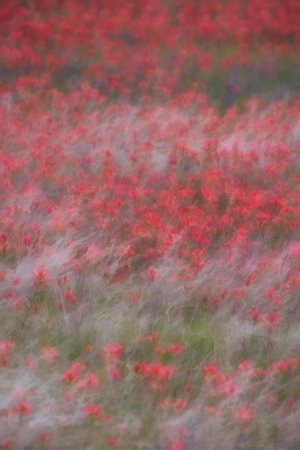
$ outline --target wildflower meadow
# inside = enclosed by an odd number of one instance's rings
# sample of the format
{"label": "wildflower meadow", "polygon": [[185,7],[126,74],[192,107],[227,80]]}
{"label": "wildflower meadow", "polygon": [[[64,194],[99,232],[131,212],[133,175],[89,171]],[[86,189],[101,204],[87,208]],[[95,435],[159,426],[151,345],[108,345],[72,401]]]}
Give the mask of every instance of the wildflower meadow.
{"label": "wildflower meadow", "polygon": [[0,435],[0,450],[300,450],[300,4],[299,0],[12,0],[0,2]]}

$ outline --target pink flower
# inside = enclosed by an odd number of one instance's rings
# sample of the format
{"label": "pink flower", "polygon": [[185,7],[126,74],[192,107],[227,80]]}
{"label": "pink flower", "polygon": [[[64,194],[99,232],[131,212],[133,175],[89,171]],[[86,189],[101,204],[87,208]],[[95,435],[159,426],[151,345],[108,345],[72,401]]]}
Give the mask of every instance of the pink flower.
{"label": "pink flower", "polygon": [[91,403],[87,405],[86,405],[83,410],[84,414],[85,414],[90,417],[100,417],[101,413],[102,412],[100,407],[98,407],[95,403]]}
{"label": "pink flower", "polygon": [[62,378],[63,382],[67,383],[71,383],[75,381],[76,381],[78,375],[76,371],[73,369],[67,369],[63,374]]}
{"label": "pink flower", "polygon": [[108,437],[108,444],[111,445],[117,445],[119,441],[118,440],[115,436],[111,435],[109,436]]}
{"label": "pink flower", "polygon": [[175,356],[180,356],[183,352],[183,345],[178,342],[175,343],[169,346],[169,351]]}
{"label": "pink flower", "polygon": [[157,346],[156,348],[155,346],[154,352],[158,354],[163,354],[165,353],[165,349],[159,346]]}
{"label": "pink flower", "polygon": [[35,286],[39,287],[42,286],[46,285],[49,281],[49,278],[48,273],[45,268],[41,267],[40,267],[34,271],[32,275],[32,277],[34,281]]}
{"label": "pink flower", "polygon": [[40,432],[39,439],[44,442],[49,440],[50,438],[50,434],[45,432],[42,432],[41,434]]}
{"label": "pink flower", "polygon": [[90,387],[96,390],[99,389],[100,385],[99,379],[98,379],[97,375],[92,372],[89,372],[84,379],[80,380],[77,384],[77,386],[76,386],[78,391],[83,390]]}
{"label": "pink flower", "polygon": [[242,407],[238,408],[235,414],[236,419],[241,420],[245,422],[251,421],[254,419],[254,415],[253,411],[249,408],[245,407]]}
{"label": "pink flower", "polygon": [[168,450],[184,450],[185,447],[182,441],[180,440],[173,440],[170,444],[168,448]]}
{"label": "pink flower", "polygon": [[156,342],[158,339],[158,334],[156,333],[152,333],[148,335],[147,338],[149,341]]}
{"label": "pink flower", "polygon": [[12,341],[6,340],[8,341],[0,341],[0,364],[2,365],[6,365],[7,363],[7,359],[14,347],[14,343]]}
{"label": "pink flower", "polygon": [[70,301],[70,302],[75,303],[76,301],[76,297],[68,290],[67,289],[64,293],[65,300],[66,299]]}
{"label": "pink flower", "polygon": [[271,312],[273,313],[269,313],[266,317],[267,318],[265,318],[268,323],[274,326],[278,326],[279,314],[278,312]]}
{"label": "pink flower", "polygon": [[156,278],[157,272],[156,268],[154,266],[150,266],[147,271],[146,274],[147,278],[152,281]]}
{"label": "pink flower", "polygon": [[121,377],[121,373],[119,369],[115,367],[114,367],[109,370],[109,376],[112,378],[117,379]]}
{"label": "pink flower", "polygon": [[249,313],[248,317],[256,323],[261,317],[261,313],[256,309],[255,308]]}
{"label": "pink flower", "polygon": [[52,362],[56,361],[59,357],[59,354],[55,347],[49,346],[45,346],[43,350],[43,356],[45,360]]}
{"label": "pink flower", "polygon": [[272,363],[272,366],[280,372],[285,373],[290,371],[290,367],[289,363],[283,360],[279,360]]}
{"label": "pink flower", "polygon": [[109,363],[117,361],[120,359],[123,352],[123,348],[121,344],[115,343],[117,344],[108,345],[103,348],[103,355],[105,362]]}
{"label": "pink flower", "polygon": [[219,369],[217,365],[213,363],[209,363],[205,365],[204,365],[202,369],[202,372],[205,378],[213,379],[219,372]]}
{"label": "pink flower", "polygon": [[266,401],[267,399],[267,403],[272,404],[276,403],[278,399],[277,398],[276,396],[270,394],[269,396],[268,394]]}
{"label": "pink flower", "polygon": [[16,411],[17,411],[22,414],[29,414],[32,410],[31,406],[26,402],[24,401],[19,403],[15,406]]}

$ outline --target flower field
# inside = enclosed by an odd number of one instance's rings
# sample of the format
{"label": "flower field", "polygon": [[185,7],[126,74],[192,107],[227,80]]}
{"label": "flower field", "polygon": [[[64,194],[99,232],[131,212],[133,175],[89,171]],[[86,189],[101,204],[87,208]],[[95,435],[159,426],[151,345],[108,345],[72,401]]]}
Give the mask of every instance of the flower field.
{"label": "flower field", "polygon": [[1,39],[0,71],[0,449],[33,450],[109,450],[298,450],[300,446],[300,224],[300,3],[296,0],[227,0],[161,0],[145,1],[13,0],[0,6]]}

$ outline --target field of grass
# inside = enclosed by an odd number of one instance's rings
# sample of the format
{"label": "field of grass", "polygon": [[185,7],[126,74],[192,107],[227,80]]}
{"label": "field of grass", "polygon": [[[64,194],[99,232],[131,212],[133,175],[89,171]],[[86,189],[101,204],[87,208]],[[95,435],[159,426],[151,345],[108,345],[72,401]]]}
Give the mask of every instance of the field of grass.
{"label": "field of grass", "polygon": [[227,2],[187,0],[87,1],[14,0],[0,7],[1,38],[0,73],[0,429],[0,449],[33,450],[221,450],[300,450],[300,225],[300,140],[299,57],[300,3],[296,1],[231,0]]}

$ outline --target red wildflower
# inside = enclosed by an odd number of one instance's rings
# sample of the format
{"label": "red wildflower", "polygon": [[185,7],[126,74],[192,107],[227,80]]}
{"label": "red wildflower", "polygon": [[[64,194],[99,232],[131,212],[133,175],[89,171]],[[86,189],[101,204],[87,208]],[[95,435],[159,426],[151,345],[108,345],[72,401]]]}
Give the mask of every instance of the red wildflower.
{"label": "red wildflower", "polygon": [[152,333],[147,336],[147,340],[154,342],[156,342],[158,338],[158,334],[156,333]]}
{"label": "red wildflower", "polygon": [[252,421],[254,418],[254,412],[249,408],[245,407],[242,407],[238,408],[235,414],[236,419],[246,422]]}
{"label": "red wildflower", "polygon": [[185,408],[186,404],[186,400],[182,398],[177,398],[173,403],[173,405],[172,405],[174,408],[179,410]]}
{"label": "red wildflower", "polygon": [[45,346],[43,350],[43,356],[47,361],[54,362],[59,358],[59,354],[55,347],[51,346]]}
{"label": "red wildflower", "polygon": [[82,371],[84,370],[85,366],[84,364],[79,361],[75,361],[71,364],[70,368],[76,372],[78,374]]}
{"label": "red wildflower", "polygon": [[77,380],[78,374],[74,369],[67,369],[63,374],[62,378],[63,382],[67,383],[71,383]]}
{"label": "red wildflower", "polygon": [[108,436],[108,444],[111,445],[117,445],[119,441],[118,438],[112,435]]}
{"label": "red wildflower", "polygon": [[138,301],[140,298],[139,294],[136,292],[134,292],[130,294],[129,299],[132,301]]}
{"label": "red wildflower", "polygon": [[278,324],[279,317],[279,313],[277,312],[271,312],[273,313],[269,313],[266,317],[267,318],[265,318],[268,323],[274,326],[277,326]]}
{"label": "red wildflower", "polygon": [[76,297],[68,290],[67,289],[64,293],[64,298],[68,300],[73,303],[77,302],[76,301]]}
{"label": "red wildflower", "polygon": [[123,352],[123,348],[121,344],[115,343],[117,344],[108,345],[103,348],[103,353],[104,361],[107,363],[111,363],[120,360],[121,356]]}
{"label": "red wildflower", "polygon": [[219,373],[219,369],[217,365],[213,363],[209,363],[205,365],[204,365],[202,369],[202,372],[205,378],[210,378],[208,379],[214,378]]}
{"label": "red wildflower", "polygon": [[91,404],[86,405],[83,410],[84,414],[85,414],[90,417],[100,417],[102,410],[101,412],[101,408],[94,403],[89,403]]}
{"label": "red wildflower", "polygon": [[248,317],[256,323],[261,317],[261,313],[256,309],[255,308],[250,312],[252,313],[249,313]]}
{"label": "red wildflower", "polygon": [[22,414],[27,414],[31,412],[32,411],[32,407],[26,402],[25,401],[18,403],[15,407],[16,411],[17,411]]}
{"label": "red wildflower", "polygon": [[34,370],[36,368],[36,364],[35,361],[29,358],[26,358],[26,363],[27,367],[28,367]]}
{"label": "red wildflower", "polygon": [[49,281],[49,277],[48,273],[45,268],[41,267],[40,267],[34,271],[32,275],[33,281],[34,279],[34,284],[38,287],[46,285]]}
{"label": "red wildflower", "polygon": [[167,365],[165,365],[159,362],[154,362],[149,364],[143,363],[144,364],[139,363],[135,363],[133,367],[135,372],[144,374],[146,376],[146,380],[150,382],[154,381],[159,382],[165,382],[170,380],[177,368]]}
{"label": "red wildflower", "polygon": [[237,373],[239,375],[243,374],[244,373],[252,373],[254,367],[252,363],[251,362],[247,360],[243,360],[238,364]]}
{"label": "red wildflower", "polygon": [[168,450],[184,450],[185,447],[182,441],[180,440],[173,440],[170,444],[168,448]]}
{"label": "red wildflower", "polygon": [[154,352],[158,354],[163,354],[165,353],[165,349],[159,346],[158,346],[154,348]]}
{"label": "red wildflower", "polygon": [[39,439],[44,442],[49,440],[50,438],[50,434],[45,432],[42,432],[41,434],[40,432]]}
{"label": "red wildflower", "polygon": [[152,281],[156,278],[157,273],[157,269],[153,266],[150,266],[147,271],[146,274],[147,278]]}
{"label": "red wildflower", "polygon": [[290,366],[287,361],[279,360],[272,363],[272,366],[280,372],[284,373],[285,372],[289,372],[290,370]]}
{"label": "red wildflower", "polygon": [[92,344],[88,344],[84,347],[84,351],[88,353],[92,351],[93,350],[93,346]]}
{"label": "red wildflower", "polygon": [[98,379],[97,375],[92,372],[89,372],[85,377],[85,378],[79,381],[76,386],[77,388],[77,390],[83,390],[89,387],[95,389],[95,390],[99,389],[100,385],[99,379]]}
{"label": "red wildflower", "polygon": [[112,378],[117,379],[121,377],[121,373],[119,369],[115,367],[114,367],[109,370],[109,376]]}
{"label": "red wildflower", "polygon": [[169,351],[175,356],[180,356],[183,352],[183,345],[177,342],[169,346]]}
{"label": "red wildflower", "polygon": [[9,341],[0,341],[0,364],[2,365],[6,365],[7,363],[7,359],[14,347],[14,343],[13,342],[8,340]]}
{"label": "red wildflower", "polygon": [[272,404],[276,403],[278,399],[277,398],[276,396],[270,394],[269,396],[268,394],[266,401],[267,399],[267,403]]}
{"label": "red wildflower", "polygon": [[134,363],[133,368],[134,371],[138,373],[138,372],[142,371],[142,366],[143,368],[142,364],[138,363]]}

